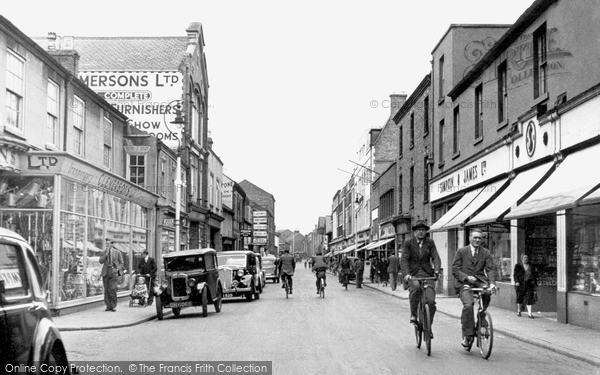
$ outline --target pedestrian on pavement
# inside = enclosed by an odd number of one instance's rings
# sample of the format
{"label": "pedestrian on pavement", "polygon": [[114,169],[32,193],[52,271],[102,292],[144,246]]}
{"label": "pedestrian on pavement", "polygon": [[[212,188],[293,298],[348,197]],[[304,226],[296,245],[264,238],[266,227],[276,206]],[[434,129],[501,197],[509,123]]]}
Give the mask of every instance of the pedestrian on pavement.
{"label": "pedestrian on pavement", "polygon": [[362,284],[364,275],[364,263],[361,257],[358,257],[354,264],[354,270],[356,277],[356,287],[358,288],[362,288]]}
{"label": "pedestrian on pavement", "polygon": [[[289,293],[292,294],[293,290],[293,277],[295,269],[296,264],[295,257],[291,254],[289,249],[285,249],[284,254],[280,257],[279,270],[279,274],[281,275],[282,279],[286,278],[288,279]],[[282,288],[286,287],[282,282]]]}
{"label": "pedestrian on pavement", "polygon": [[463,305],[461,317],[462,334],[463,338],[461,343],[464,348],[470,348],[473,341],[474,333],[474,314],[473,309],[474,301],[472,287],[480,288],[488,286],[488,290],[481,293],[482,304],[484,309],[488,308],[491,298],[491,292],[495,290],[495,268],[490,251],[481,245],[483,238],[483,232],[478,229],[472,229],[470,236],[470,244],[459,249],[455,254],[452,267],[452,273],[456,281],[455,288],[460,298]]}
{"label": "pedestrian on pavement", "polygon": [[393,291],[395,291],[397,287],[397,282],[400,262],[400,258],[394,253],[392,253],[388,258],[388,266],[387,271],[389,275],[390,284],[392,292]]}
{"label": "pedestrian on pavement", "polygon": [[105,240],[106,245],[106,249],[99,259],[99,263],[103,265],[101,272],[101,276],[103,277],[104,299],[106,307],[105,311],[110,311],[115,312],[117,304],[117,297],[118,279],[123,271],[123,266],[124,264],[121,252],[116,249],[113,245],[114,241],[107,237]]}
{"label": "pedestrian on pavement", "polygon": [[532,311],[532,305],[534,305],[536,301],[537,285],[537,270],[535,266],[530,263],[528,254],[523,254],[521,258],[521,262],[516,264],[514,268],[513,275],[515,283],[517,310],[517,316],[521,317],[521,311],[522,305],[526,305],[529,318],[534,318]]}
{"label": "pedestrian on pavement", "polygon": [[148,305],[152,305],[154,298],[154,293],[152,292],[154,285],[156,277],[157,269],[157,265],[155,259],[149,256],[148,250],[144,250],[143,257],[139,262],[137,266],[137,273],[145,277],[149,278],[148,283],[150,291],[148,299]]}
{"label": "pedestrian on pavement", "polygon": [[383,286],[387,286],[388,280],[388,266],[387,253],[383,253],[378,263],[378,273],[379,279],[380,281]]}
{"label": "pedestrian on pavement", "polygon": [[409,297],[411,313],[410,322],[414,324],[417,322],[417,310],[422,291],[425,290],[425,297],[429,304],[430,308],[430,316],[432,324],[436,312],[435,291],[435,280],[429,280],[423,281],[428,284],[428,288],[422,288],[418,280],[410,280],[414,278],[438,277],[441,265],[441,261],[434,241],[426,237],[429,227],[425,220],[418,220],[412,228],[414,235],[411,239],[406,241],[403,246],[402,254],[400,263],[401,271],[404,276],[405,289],[409,288]]}
{"label": "pedestrian on pavement", "polygon": [[369,258],[371,259],[370,275],[370,279],[371,283],[374,283],[375,281],[379,282],[377,277],[378,261],[377,257],[376,256],[372,254]]}

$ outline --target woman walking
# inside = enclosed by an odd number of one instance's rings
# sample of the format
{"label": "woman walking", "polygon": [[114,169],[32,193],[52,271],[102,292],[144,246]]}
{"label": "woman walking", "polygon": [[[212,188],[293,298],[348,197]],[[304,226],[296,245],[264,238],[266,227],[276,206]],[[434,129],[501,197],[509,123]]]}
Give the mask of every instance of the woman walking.
{"label": "woman walking", "polygon": [[517,316],[521,317],[521,309],[523,304],[525,304],[527,309],[529,318],[535,318],[532,314],[532,305],[536,303],[535,296],[537,289],[537,271],[533,265],[529,262],[529,255],[523,254],[521,258],[521,262],[515,265],[513,274],[514,278],[516,292],[517,312]]}

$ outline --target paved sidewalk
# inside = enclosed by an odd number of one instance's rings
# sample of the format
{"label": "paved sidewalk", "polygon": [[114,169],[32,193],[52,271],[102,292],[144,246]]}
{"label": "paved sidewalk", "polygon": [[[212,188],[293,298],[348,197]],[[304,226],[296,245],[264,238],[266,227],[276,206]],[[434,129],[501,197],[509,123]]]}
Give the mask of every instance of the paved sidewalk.
{"label": "paved sidewalk", "polygon": [[[513,311],[492,307],[488,308],[493,317],[495,332],[583,361],[600,366],[600,332],[557,322],[553,319],[536,313],[536,319],[528,319],[525,315],[519,319]],[[154,305],[145,307],[139,306],[129,307],[129,299],[119,299],[116,313],[104,311],[104,306],[98,306],[74,313],[58,316],[53,318],[58,327],[62,331],[92,330],[111,329],[130,326],[156,319],[156,310]],[[458,298],[438,295],[436,300],[438,312],[454,318],[459,319],[462,306]],[[390,287],[366,282],[364,286],[380,292],[385,293],[408,303],[408,292],[400,286],[393,292]],[[164,315],[171,314],[170,310],[166,309]]]}
{"label": "paved sidewalk", "polygon": [[[522,317],[516,317],[516,312],[491,306],[487,308],[493,317],[494,331],[501,334],[583,361],[600,366],[600,332],[567,324],[559,323],[555,319],[547,317],[539,313],[534,313],[535,319],[529,319],[526,312]],[[438,294],[436,298],[437,313],[441,313],[460,320],[462,305],[458,298]],[[394,291],[388,286],[367,282],[364,286],[387,294],[406,301],[408,304],[408,291],[403,290],[401,285]]]}

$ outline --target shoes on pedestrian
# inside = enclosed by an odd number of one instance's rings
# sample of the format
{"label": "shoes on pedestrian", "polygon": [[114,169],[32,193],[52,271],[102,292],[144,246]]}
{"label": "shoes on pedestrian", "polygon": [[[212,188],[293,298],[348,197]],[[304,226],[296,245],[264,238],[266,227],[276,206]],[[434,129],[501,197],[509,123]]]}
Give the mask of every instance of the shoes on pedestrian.
{"label": "shoes on pedestrian", "polygon": [[469,348],[472,344],[472,339],[474,339],[470,336],[465,336],[462,341],[461,344],[464,348]]}
{"label": "shoes on pedestrian", "polygon": [[116,309],[114,308],[109,311],[113,312],[116,312]]}
{"label": "shoes on pedestrian", "polygon": [[321,291],[317,290],[316,294],[320,294],[320,292]]}
{"label": "shoes on pedestrian", "polygon": [[530,314],[529,315],[528,317],[531,319],[534,319],[534,316]]}
{"label": "shoes on pedestrian", "polygon": [[289,294],[293,294],[293,291],[291,290],[290,289]]}
{"label": "shoes on pedestrian", "polygon": [[410,323],[413,324],[417,324],[417,317],[413,315],[413,316],[410,317]]}
{"label": "shoes on pedestrian", "polygon": [[111,309],[107,308],[106,307],[104,311],[111,311]]}
{"label": "shoes on pedestrian", "polygon": [[518,312],[517,313],[518,318],[519,317],[523,316],[522,315],[520,311]]}

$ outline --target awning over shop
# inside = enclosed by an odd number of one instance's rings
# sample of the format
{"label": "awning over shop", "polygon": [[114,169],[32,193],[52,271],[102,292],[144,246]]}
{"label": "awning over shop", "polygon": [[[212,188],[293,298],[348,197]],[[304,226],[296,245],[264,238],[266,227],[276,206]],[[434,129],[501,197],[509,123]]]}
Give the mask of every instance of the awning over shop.
{"label": "awning over shop", "polygon": [[471,203],[480,192],[481,190],[477,189],[466,193],[450,210],[434,223],[430,226],[430,231],[439,231],[443,230],[444,225],[454,218],[457,215],[468,205]]}
{"label": "awning over shop", "polygon": [[543,180],[545,176],[549,173],[554,164],[549,162],[518,174],[512,181],[504,191],[483,210],[469,221],[467,225],[478,225],[495,222],[499,220],[509,211],[511,207],[529,193],[536,183]]}
{"label": "awning over shop", "polygon": [[328,257],[332,256],[332,252],[331,251],[327,253],[322,257]]}
{"label": "awning over shop", "polygon": [[499,195],[501,190],[503,189],[508,181],[508,179],[504,179],[499,181],[489,184],[484,187],[476,190],[479,192],[473,200],[460,212],[453,218],[445,224],[443,226],[444,229],[448,229],[465,226],[465,224],[474,213],[492,199]]}
{"label": "awning over shop", "polygon": [[526,200],[506,215],[505,219],[509,220],[539,215],[575,207],[588,194],[600,186],[600,168],[595,167],[593,163],[600,159],[600,143],[567,156],[542,185]]}
{"label": "awning over shop", "polygon": [[360,249],[359,250],[359,251],[364,250],[372,250],[388,243],[394,240],[394,238],[389,238],[381,240],[374,242],[373,242]]}
{"label": "awning over shop", "polygon": [[335,252],[334,251],[334,255],[337,255],[349,252],[355,249],[357,245],[352,245],[350,246],[345,248],[339,251]]}

